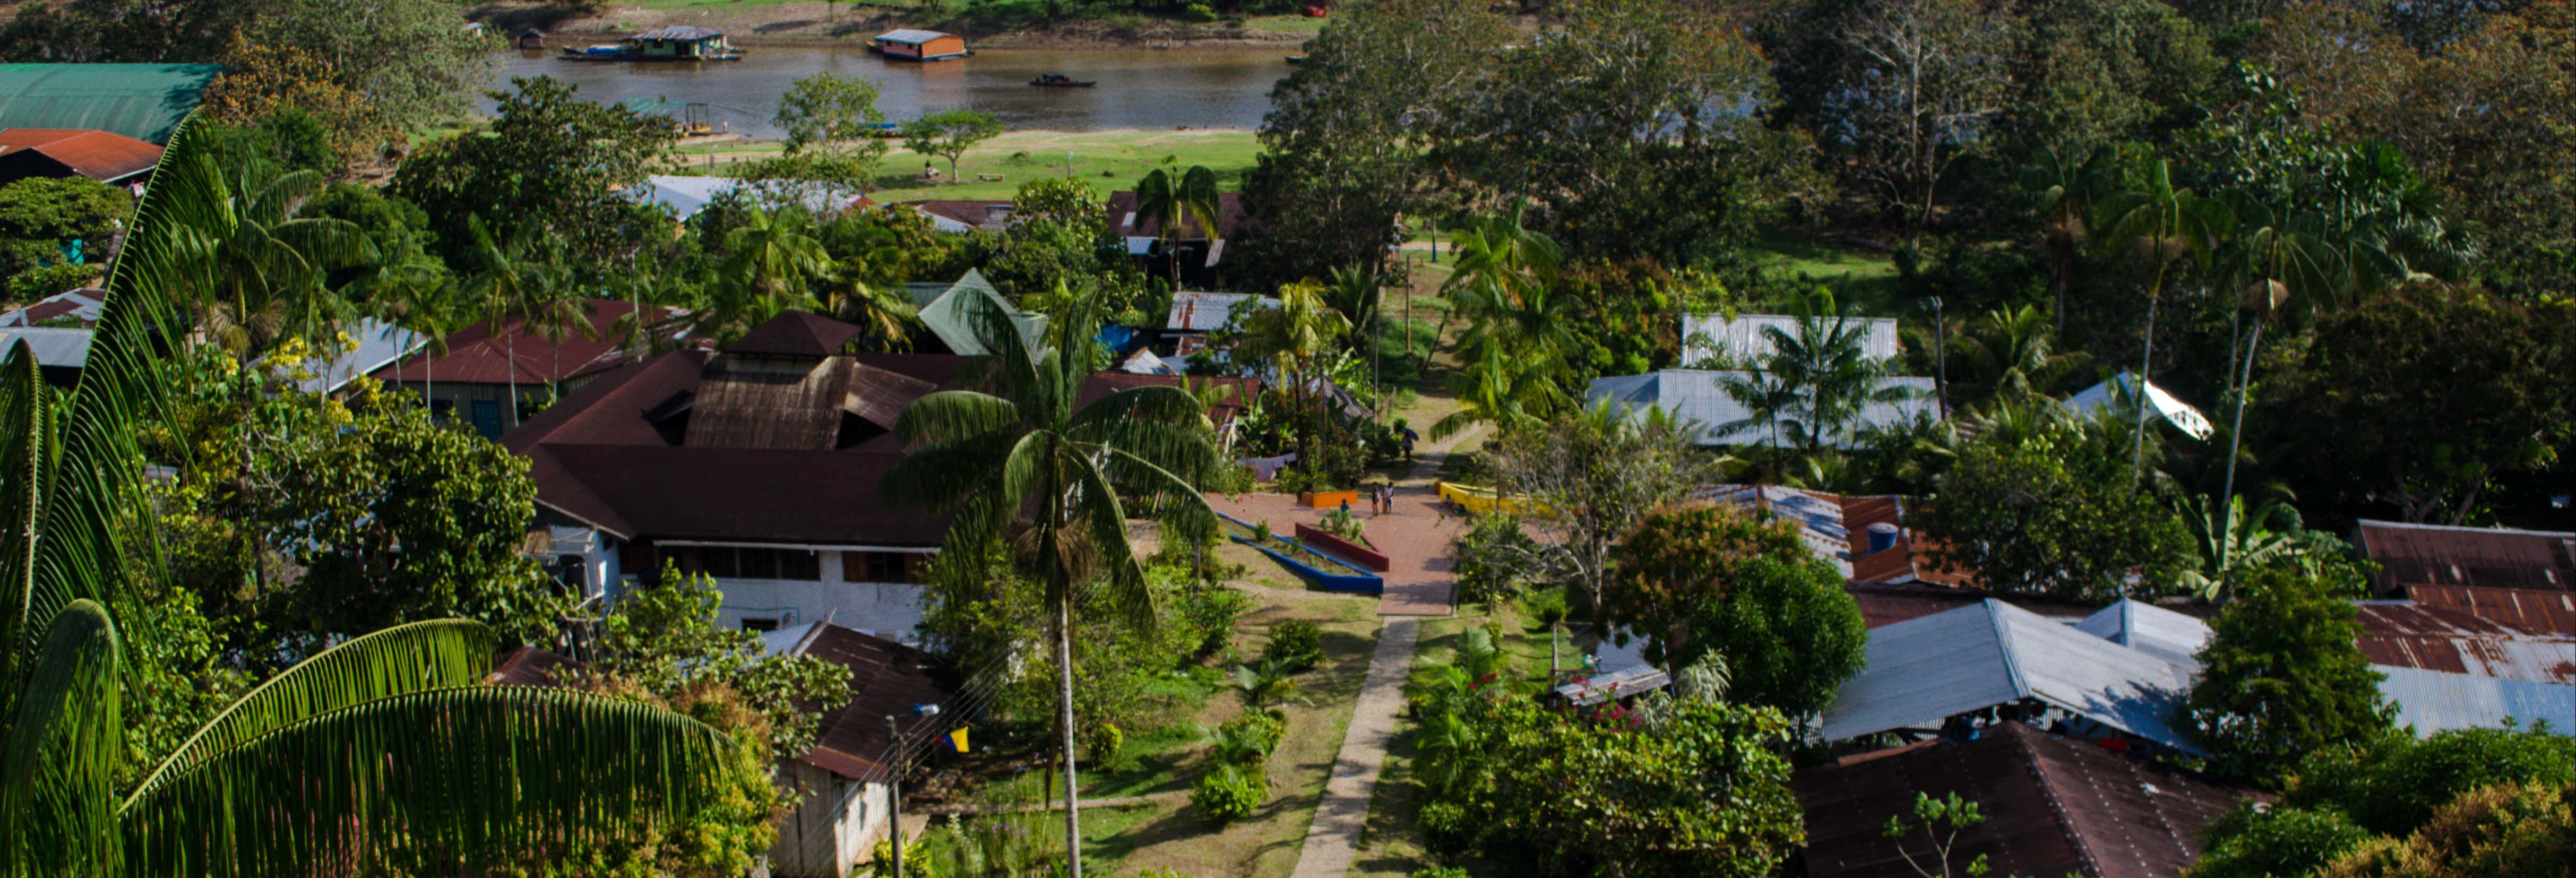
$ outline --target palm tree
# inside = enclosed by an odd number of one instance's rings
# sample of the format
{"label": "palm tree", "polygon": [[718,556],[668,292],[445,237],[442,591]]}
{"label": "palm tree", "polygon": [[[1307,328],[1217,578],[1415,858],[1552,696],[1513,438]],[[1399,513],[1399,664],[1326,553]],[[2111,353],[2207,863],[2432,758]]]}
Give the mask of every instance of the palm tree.
{"label": "palm tree", "polygon": [[2048,255],[2056,332],[2063,334],[2067,288],[2089,232],[2086,220],[2107,176],[2100,165],[2111,154],[2106,150],[2089,150],[2081,159],[2072,159],[2052,146],[2043,152],[2039,162],[2023,170],[2022,183],[2042,221],[2043,248]]}
{"label": "palm tree", "polygon": [[301,337],[315,343],[335,333],[341,323],[354,317],[354,307],[327,283],[329,271],[376,260],[376,249],[355,224],[336,218],[299,216],[301,207],[324,185],[321,176],[308,170],[269,177],[250,169],[229,180],[217,171],[210,156],[182,157],[188,173],[205,181],[207,202],[174,219],[188,230],[185,246],[202,254],[187,277],[174,277],[176,293],[190,299],[198,326],[241,363],[253,362],[284,337]]}
{"label": "palm tree", "polygon": [[901,350],[908,347],[910,330],[916,317],[916,310],[909,297],[898,289],[868,283],[855,277],[844,275],[827,288],[826,309],[836,318],[859,325],[882,350]]}
{"label": "palm tree", "polygon": [[[1333,352],[1333,342],[1350,332],[1350,320],[1325,302],[1323,285],[1310,280],[1282,286],[1278,305],[1257,310],[1243,318],[1244,331],[1235,348],[1241,356],[1273,363],[1301,409],[1318,409],[1314,416],[1322,417],[1315,400],[1322,377],[1315,361]],[[1315,460],[1313,442],[1316,431],[1301,426],[1301,460],[1313,467]]]}
{"label": "palm tree", "polygon": [[551,273],[530,257],[531,244],[527,234],[515,235],[506,247],[499,244],[479,216],[467,217],[479,270],[467,280],[461,292],[478,308],[490,333],[502,338],[511,375],[507,385],[510,408],[507,427],[518,424],[520,404],[517,394],[515,340],[524,330],[521,321],[533,321],[542,305],[554,297],[550,289]]}
{"label": "palm tree", "polygon": [[727,232],[724,243],[730,255],[725,265],[728,276],[756,298],[770,303],[768,314],[812,303],[807,281],[829,278],[836,266],[827,250],[809,233],[805,212],[789,210],[774,215],[760,207],[752,207],[744,224]]}
{"label": "palm tree", "polygon": [[1333,269],[1327,290],[1327,303],[1350,322],[1352,341],[1366,350],[1370,357],[1372,392],[1376,394],[1380,345],[1378,337],[1382,302],[1386,281],[1384,276],[1363,266]]}
{"label": "palm tree", "polygon": [[723,733],[680,715],[628,701],[578,692],[479,685],[497,643],[489,628],[462,620],[417,623],[350,640],[278,675],[226,708],[160,763],[131,794],[119,797],[115,780],[128,754],[121,714],[131,655],[151,655],[159,631],[118,626],[116,617],[155,596],[160,578],[137,434],[170,411],[166,356],[187,329],[177,295],[223,264],[199,224],[226,209],[224,184],[205,165],[200,127],[187,120],[173,138],[138,210],[135,230],[106,282],[108,302],[78,386],[61,396],[40,382],[31,352],[21,343],[0,362],[0,560],[7,597],[0,607],[0,876],[136,873],[256,876],[311,871],[321,864],[364,864],[397,872],[444,871],[463,863],[600,840],[620,817],[684,814],[709,797],[694,777],[721,764]]}
{"label": "palm tree", "polygon": [[2250,380],[2263,328],[2294,300],[2313,308],[2317,299],[2331,298],[2347,286],[2352,273],[2344,256],[2319,234],[2317,217],[2285,216],[2257,200],[2244,198],[2238,206],[2226,262],[2234,279],[2244,281],[2237,294],[2238,315],[2251,312],[2252,326],[2246,343],[2242,368],[2235,377],[2235,408],[2231,423],[2227,472],[2220,497],[2231,498],[2241,445],[2244,409],[2250,392]]}
{"label": "palm tree", "polygon": [[452,287],[443,283],[436,286],[407,286],[373,300],[377,317],[402,327],[404,331],[417,334],[423,340],[422,353],[424,386],[422,390],[422,405],[429,408],[434,396],[434,374],[427,368],[431,361],[448,353],[448,337],[465,321]]}
{"label": "palm tree", "polygon": [[1466,289],[1482,290],[1489,299],[1519,303],[1525,299],[1528,290],[1553,284],[1563,259],[1562,249],[1548,237],[1523,225],[1522,207],[1516,203],[1510,213],[1470,219],[1452,235],[1455,257],[1453,273],[1442,289],[1444,296]]}
{"label": "palm tree", "polygon": [[1829,440],[1846,436],[1867,405],[1895,403],[1910,398],[1913,391],[1898,385],[1882,384],[1890,364],[1869,356],[1866,344],[1868,325],[1847,306],[1838,306],[1830,291],[1822,291],[1799,305],[1795,334],[1770,326],[1763,330],[1774,351],[1764,358],[1764,369],[1780,386],[1796,393],[1788,422],[1792,435],[1811,456]]}
{"label": "palm tree", "polygon": [[1153,223],[1163,238],[1170,272],[1171,288],[1176,291],[1181,287],[1178,247],[1183,225],[1193,223],[1213,241],[1218,235],[1221,201],[1214,172],[1205,166],[1194,165],[1183,172],[1167,167],[1154,169],[1138,182],[1137,224]]}
{"label": "palm tree", "polygon": [[1461,409],[1440,418],[1431,425],[1429,435],[1435,442],[1460,433],[1478,423],[1491,423],[1504,432],[1544,423],[1546,416],[1555,410],[1559,392],[1556,383],[1538,369],[1513,369],[1509,355],[1497,349],[1488,349],[1485,354],[1447,377],[1445,384],[1462,405]]}
{"label": "palm tree", "polygon": [[1950,340],[1953,352],[1970,377],[1951,384],[1979,402],[2013,402],[2051,394],[2064,379],[2090,359],[2083,352],[2057,354],[2047,317],[2030,305],[1990,311],[1969,324],[1968,331]]}
{"label": "palm tree", "polygon": [[1203,411],[1193,395],[1178,387],[1132,387],[1077,409],[1075,402],[1091,370],[1077,359],[1094,345],[1100,306],[1095,298],[1080,297],[1050,323],[1043,344],[1013,342],[1018,330],[995,307],[981,306],[977,322],[993,355],[985,389],[930,393],[905,409],[895,430],[909,451],[880,484],[885,500],[955,515],[942,548],[943,557],[978,558],[998,544],[1016,545],[1021,572],[1037,582],[1053,619],[1066,785],[1066,831],[1073,876],[1081,875],[1071,673],[1074,591],[1098,581],[1129,624],[1151,626],[1155,619],[1142,571],[1126,539],[1121,490],[1163,501],[1177,515],[1204,517],[1210,514],[1193,482],[1214,471],[1217,459],[1200,422]]}
{"label": "palm tree", "polygon": [[2150,261],[2155,269],[2147,291],[2148,306],[2143,333],[2142,361],[2137,374],[2142,388],[2136,395],[2132,474],[2133,489],[2142,472],[2147,405],[2143,384],[2151,381],[2155,319],[2163,288],[2175,265],[2188,257],[2203,267],[2209,266],[2211,241],[2232,224],[2233,216],[2214,203],[2172,183],[2169,164],[2160,159],[2147,161],[2140,169],[2141,179],[2134,188],[2114,194],[2102,203],[2103,218],[2095,226],[2110,229],[2101,246],[2126,248],[2130,255]]}

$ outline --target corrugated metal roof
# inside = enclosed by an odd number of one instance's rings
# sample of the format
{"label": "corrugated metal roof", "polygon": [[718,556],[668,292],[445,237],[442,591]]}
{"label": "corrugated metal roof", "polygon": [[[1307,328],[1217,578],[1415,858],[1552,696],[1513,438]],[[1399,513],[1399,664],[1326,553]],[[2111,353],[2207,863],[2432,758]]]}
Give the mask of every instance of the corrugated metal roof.
{"label": "corrugated metal roof", "polygon": [[[1768,331],[1775,329],[1793,339],[1798,338],[1799,318],[1789,315],[1740,314],[1730,318],[1718,313],[1684,315],[1682,323],[1683,343],[1682,364],[1696,366],[1707,360],[1716,360],[1731,368],[1760,368],[1762,360],[1778,350]],[[1850,318],[1851,322],[1863,324],[1863,351],[1871,359],[1888,359],[1900,355],[1898,320],[1894,318]]]}
{"label": "corrugated metal roof", "polygon": [[1823,717],[1821,736],[1830,742],[1899,729],[1936,727],[1949,716],[2030,699],[2187,753],[2202,752],[2167,723],[2174,707],[2198,668],[2095,637],[2051,619],[1990,598],[1976,605],[1872,630],[1863,673],[1845,684]]}
{"label": "corrugated metal roof", "polygon": [[2448,526],[2365,520],[2358,523],[2356,542],[2364,555],[2383,566],[2377,582],[2383,592],[2416,585],[2497,587],[2557,591],[2576,590],[2576,533]]}
{"label": "corrugated metal roof", "polygon": [[1930,866],[1929,850],[1920,831],[1901,840],[1887,838],[1883,830],[1891,816],[1910,819],[1916,794],[1941,797],[1954,793],[1979,805],[1986,821],[1959,830],[1948,866],[1955,870],[1984,855],[1993,875],[2054,876],[2077,874],[2110,878],[2174,878],[2198,858],[2200,830],[2243,795],[2188,774],[2126,756],[2090,742],[2051,735],[2013,721],[1993,725],[1976,739],[1917,745],[1799,771],[1790,783],[1804,811],[1809,840],[1804,858],[1807,878],[1916,878],[1920,873],[1906,860],[1906,853]]}
{"label": "corrugated metal roof", "polygon": [[2576,636],[2576,593],[2551,591],[2482,587],[2412,585],[2402,588],[2403,596],[2425,606],[2460,610],[2479,618],[2525,631]]}
{"label": "corrugated metal roof", "polygon": [[1166,330],[1201,332],[1213,331],[1224,326],[1236,310],[1249,303],[1254,307],[1275,307],[1278,300],[1258,294],[1184,291],[1174,294],[1166,325]]}
{"label": "corrugated metal roof", "polygon": [[[1756,374],[1751,372],[1672,369],[1646,374],[1593,379],[1586,394],[1588,404],[1609,400],[1632,414],[1649,405],[1665,409],[1682,422],[1697,424],[1705,430],[1700,444],[1770,444],[1774,439],[1769,433],[1750,425],[1728,435],[1727,426],[1747,419],[1751,412],[1726,392],[1722,382],[1728,378],[1749,378]],[[1854,426],[1855,431],[1901,424],[1919,417],[1931,417],[1935,409],[1933,378],[1887,377],[1879,379],[1879,387],[1899,387],[1911,392],[1908,399],[1894,403],[1867,403],[1862,409]],[[1852,435],[1830,436],[1826,445],[1837,448],[1853,447]],[[1784,423],[1780,440],[1788,439]]]}
{"label": "corrugated metal roof", "polygon": [[948,33],[921,29],[899,29],[886,32],[874,38],[877,41],[919,45],[939,38],[956,36]]}
{"label": "corrugated metal roof", "polygon": [[1855,581],[1846,584],[1846,592],[1852,595],[1859,607],[1866,626],[1874,629],[1946,612],[1991,598],[1999,599],[2066,624],[2072,624],[2098,610],[2094,605],[2058,601],[2031,595],[1992,595],[1984,590],[1917,584],[1892,584]]}
{"label": "corrugated metal roof", "polygon": [[852,206],[857,199],[855,194],[825,186],[797,185],[730,178],[677,175],[652,175],[644,183],[619,191],[620,196],[638,202],[668,208],[678,219],[688,219],[704,209],[710,203],[731,190],[748,187],[749,193],[764,203],[793,202],[818,213],[832,213]]}
{"label": "corrugated metal roof", "polygon": [[1852,567],[1848,552],[1850,536],[1845,525],[1840,498],[1833,495],[1773,485],[1721,485],[1695,492],[1691,500],[1732,507],[1747,513],[1766,512],[1797,527],[1812,556],[1832,564],[1845,579],[1851,578]]}
{"label": "corrugated metal roof", "polygon": [[95,288],[82,288],[55,294],[35,301],[25,307],[0,314],[0,326],[34,326],[39,323],[60,318],[76,319],[85,326],[94,326],[102,316],[106,292]]}
{"label": "corrugated metal roof", "polygon": [[2359,619],[2365,631],[2358,644],[2373,663],[2529,681],[2565,683],[2576,682],[2576,637],[2514,628],[2459,610],[2423,606],[2410,601],[2372,601],[2359,603]]}
{"label": "corrugated metal roof", "polygon": [[668,41],[695,41],[722,37],[726,34],[725,30],[700,26],[669,26],[642,32],[628,39],[633,40]]}
{"label": "corrugated metal roof", "polygon": [[166,143],[180,120],[201,101],[204,91],[224,69],[216,64],[0,64],[0,128],[100,129],[156,144]]}
{"label": "corrugated metal roof", "polygon": [[[619,334],[618,320],[634,311],[635,305],[617,300],[585,298],[591,332],[573,331],[556,342],[526,331],[515,319],[496,335],[489,321],[477,323],[447,337],[447,353],[437,357],[400,360],[371,374],[380,381],[406,383],[419,382],[539,385],[601,371],[627,361],[624,335]],[[668,313],[668,309],[648,305],[648,322],[661,321]]]}
{"label": "corrugated metal roof", "polygon": [[116,182],[151,169],[157,163],[162,151],[161,147],[139,139],[108,131],[78,129],[10,128],[0,130],[0,156],[16,150],[32,151],[43,155],[84,177],[105,182]]}
{"label": "corrugated metal roof", "polygon": [[[2067,398],[2062,404],[2070,410],[2088,414],[2108,410],[2134,415],[2135,411],[2128,402],[2131,384],[2134,379],[2131,373],[2124,371],[2114,377]],[[2152,382],[2146,382],[2151,410],[2179,429],[2197,439],[2206,439],[2213,433],[2213,427],[2202,413]]]}
{"label": "corrugated metal roof", "polygon": [[2539,682],[2444,672],[2379,664],[2373,668],[2386,676],[2379,689],[2397,707],[2399,724],[2412,726],[2419,736],[2450,729],[2505,727],[2507,720],[2524,729],[2543,721],[2562,735],[2576,730],[2576,685]]}
{"label": "corrugated metal roof", "polygon": [[27,344],[38,365],[57,368],[85,368],[87,352],[93,339],[93,330],[84,328],[60,328],[25,327],[0,329],[0,358],[22,341]]}
{"label": "corrugated metal roof", "polygon": [[371,373],[426,347],[427,337],[387,322],[369,318],[361,321],[350,335],[358,343],[356,348],[336,358],[314,378],[300,383],[300,389],[312,393],[328,393],[336,391],[357,377]]}
{"label": "corrugated metal roof", "polygon": [[2077,630],[2180,664],[2196,664],[2196,655],[2211,639],[2212,631],[2201,619],[2131,599],[2124,599],[2093,614],[2077,624]]}
{"label": "corrugated metal roof", "polygon": [[953,711],[934,716],[912,716],[914,706],[952,701],[960,685],[957,674],[945,664],[922,650],[838,625],[824,624],[798,643],[799,654],[818,658],[849,670],[850,701],[824,712],[813,749],[803,755],[803,761],[848,778],[870,782],[886,780],[893,743],[887,719],[897,716],[907,741],[925,749],[938,736],[970,718]]}
{"label": "corrugated metal roof", "polygon": [[976,304],[978,300],[1007,314],[1023,335],[1024,343],[1035,344],[1047,325],[1046,316],[1018,311],[976,270],[971,269],[955,283],[945,286],[914,284],[907,285],[918,306],[918,318],[953,354],[976,357],[990,353],[977,332]]}

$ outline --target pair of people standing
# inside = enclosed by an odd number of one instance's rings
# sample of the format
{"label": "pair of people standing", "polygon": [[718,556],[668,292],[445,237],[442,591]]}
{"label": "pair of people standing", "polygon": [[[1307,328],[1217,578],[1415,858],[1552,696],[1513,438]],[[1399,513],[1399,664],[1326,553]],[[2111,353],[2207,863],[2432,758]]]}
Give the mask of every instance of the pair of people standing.
{"label": "pair of people standing", "polygon": [[1391,483],[1381,483],[1370,488],[1372,504],[1373,515],[1382,515],[1391,513],[1394,492]]}

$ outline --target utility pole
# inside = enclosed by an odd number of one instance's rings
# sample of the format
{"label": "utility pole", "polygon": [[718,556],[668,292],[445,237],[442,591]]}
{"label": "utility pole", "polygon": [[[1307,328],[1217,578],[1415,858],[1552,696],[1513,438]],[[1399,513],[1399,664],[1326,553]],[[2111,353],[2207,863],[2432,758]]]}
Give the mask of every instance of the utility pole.
{"label": "utility pole", "polygon": [[1943,302],[1940,296],[1929,297],[1929,303],[1935,315],[1936,365],[1936,405],[1940,419],[1947,420],[1946,391],[1946,324],[1942,315]]}
{"label": "utility pole", "polygon": [[[899,720],[905,713],[886,716],[893,745],[893,766],[889,782],[892,878],[902,878],[904,841],[901,823],[902,784],[905,777],[908,754]],[[933,717],[941,712],[938,704],[915,705],[909,715],[919,717]]]}

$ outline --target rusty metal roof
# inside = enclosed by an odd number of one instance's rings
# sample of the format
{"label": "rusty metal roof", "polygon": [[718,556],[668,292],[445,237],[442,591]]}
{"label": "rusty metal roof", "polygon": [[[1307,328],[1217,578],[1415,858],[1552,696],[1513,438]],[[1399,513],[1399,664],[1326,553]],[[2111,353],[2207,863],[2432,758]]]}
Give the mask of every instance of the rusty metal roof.
{"label": "rusty metal roof", "polygon": [[104,182],[117,182],[149,170],[159,161],[163,148],[148,142],[105,130],[15,128],[0,130],[0,155],[9,155],[24,150],[43,155],[77,175]]}
{"label": "rusty metal roof", "polygon": [[2490,621],[2526,631],[2576,636],[2576,593],[2517,589],[2419,585],[2405,587],[2403,596],[2423,606],[2460,610]]}
{"label": "rusty metal roof", "polygon": [[483,678],[486,685],[561,687],[565,685],[560,673],[567,670],[576,670],[586,667],[585,663],[533,646],[522,646],[503,655],[493,670]]}
{"label": "rusty metal roof", "polygon": [[1992,874],[2039,876],[2083,875],[2101,878],[2174,878],[2199,856],[2201,828],[2232,805],[2241,793],[2191,775],[2142,762],[2093,743],[2051,735],[2008,721],[1989,728],[1976,740],[1915,746],[1797,772],[1791,784],[1804,809],[1809,842],[1804,857],[1808,878],[1917,878],[1902,852],[1930,864],[1927,838],[1918,831],[1900,842],[1883,835],[1889,818],[1910,814],[1916,793],[1942,797],[1952,792],[1979,804],[1986,822],[1959,831],[1949,867],[1955,873],[1980,854],[1988,857]]}
{"label": "rusty metal roof", "polygon": [[2494,587],[2560,591],[2576,590],[2576,533],[2445,526],[2365,520],[2359,523],[2357,543],[2363,554],[2383,566],[2376,583],[2383,594],[2418,585]]}
{"label": "rusty metal roof", "polygon": [[[824,708],[814,748],[801,758],[809,764],[855,780],[873,782],[887,779],[893,742],[886,718],[898,716],[907,742],[918,744],[945,733],[966,720],[952,704],[962,680],[948,665],[920,649],[838,625],[821,622],[794,647],[794,653],[818,658],[847,669],[852,698],[843,704]],[[911,715],[915,705],[942,704],[951,711],[930,717]]]}
{"label": "rusty metal roof", "polygon": [[2368,601],[2359,603],[2359,620],[2366,629],[2358,644],[2372,663],[2488,677],[2548,683],[2576,683],[2576,636],[2526,630],[2455,609],[2425,606],[2409,601]]}

